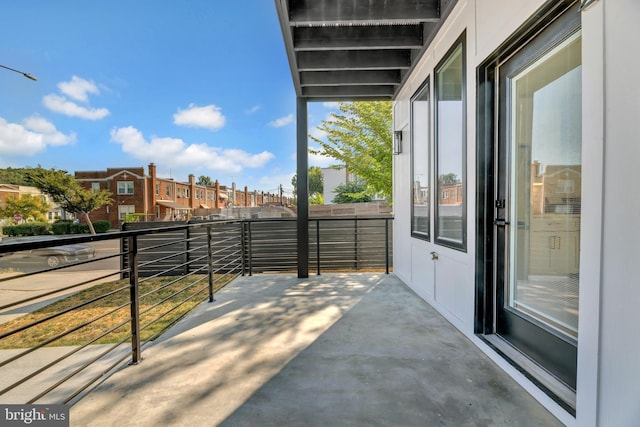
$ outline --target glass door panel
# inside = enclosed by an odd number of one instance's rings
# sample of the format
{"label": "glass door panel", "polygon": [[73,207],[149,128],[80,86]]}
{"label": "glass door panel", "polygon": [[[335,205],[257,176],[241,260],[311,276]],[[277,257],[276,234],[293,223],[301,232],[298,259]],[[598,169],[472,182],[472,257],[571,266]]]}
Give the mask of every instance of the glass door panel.
{"label": "glass door panel", "polygon": [[581,198],[581,46],[579,33],[575,35],[517,74],[510,80],[511,106],[511,180],[510,197],[511,204],[509,238],[510,242],[508,306],[541,322],[546,326],[577,340],[579,275],[579,253]]}
{"label": "glass door panel", "polygon": [[495,332],[569,387],[575,389],[578,329],[579,265],[581,199],[581,37],[579,31],[573,30],[564,37],[544,32],[498,67],[498,144],[496,154],[496,207],[495,211],[496,297]]}

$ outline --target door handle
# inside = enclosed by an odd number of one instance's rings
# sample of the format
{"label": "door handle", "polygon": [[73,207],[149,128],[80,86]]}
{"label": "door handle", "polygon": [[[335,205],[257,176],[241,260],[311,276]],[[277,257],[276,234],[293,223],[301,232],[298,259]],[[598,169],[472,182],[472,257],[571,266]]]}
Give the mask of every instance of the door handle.
{"label": "door handle", "polygon": [[507,221],[503,219],[497,219],[493,221],[493,223],[495,226],[499,226],[503,227],[508,225],[510,224],[509,221]]}
{"label": "door handle", "polygon": [[430,253],[432,257],[432,260],[438,260],[438,253],[434,251],[433,251]]}

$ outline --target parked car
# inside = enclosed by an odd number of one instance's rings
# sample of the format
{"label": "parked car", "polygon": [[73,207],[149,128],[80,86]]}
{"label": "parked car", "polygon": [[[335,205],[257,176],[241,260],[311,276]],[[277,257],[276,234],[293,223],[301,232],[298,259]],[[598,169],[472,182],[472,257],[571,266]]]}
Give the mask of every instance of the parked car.
{"label": "parked car", "polygon": [[[17,266],[21,264],[45,264],[50,267],[56,267],[63,264],[72,263],[94,258],[95,256],[95,248],[86,244],[68,244],[63,245],[12,252],[0,253],[0,267],[7,268]],[[51,240],[57,240],[55,236],[28,236],[2,240],[1,246],[8,246],[14,243],[21,243],[34,241]]]}

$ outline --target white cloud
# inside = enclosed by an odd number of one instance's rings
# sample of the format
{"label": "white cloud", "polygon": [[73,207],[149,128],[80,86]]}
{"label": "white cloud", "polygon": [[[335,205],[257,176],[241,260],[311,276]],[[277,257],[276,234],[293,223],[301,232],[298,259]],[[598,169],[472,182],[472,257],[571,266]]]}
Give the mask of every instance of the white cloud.
{"label": "white cloud", "polygon": [[56,94],[50,94],[43,97],[43,102],[44,106],[52,111],[72,117],[77,117],[88,120],[101,120],[110,114],[109,110],[105,108],[94,108],[88,105],[84,106],[77,103],[76,101],[87,104],[89,100],[89,94],[98,95],[100,92],[97,85],[92,81],[87,80],[74,75],[70,81],[58,83],[58,87],[62,95]]}
{"label": "white cloud", "polygon": [[337,102],[323,102],[323,107],[332,109],[336,109],[339,107],[339,103]]}
{"label": "white cloud", "polygon": [[89,108],[81,106],[72,101],[71,101],[64,97],[54,94],[48,94],[43,99],[43,105],[52,111],[72,117],[77,117],[89,120],[99,120],[104,118],[110,114],[109,110],[105,108]]}
{"label": "white cloud", "polygon": [[210,105],[199,107],[191,103],[188,108],[185,110],[178,109],[178,112],[174,116],[174,124],[180,126],[206,128],[215,132],[225,126],[226,120],[225,116],[221,112],[221,108],[215,105]]}
{"label": "white cloud", "polygon": [[293,114],[289,114],[289,115],[279,118],[268,123],[269,126],[276,127],[276,128],[283,127],[293,122],[294,118]]}
{"label": "white cloud", "polygon": [[319,127],[315,127],[310,130],[309,134],[315,138],[320,139],[318,140],[323,140],[327,135],[326,131],[322,130]]}
{"label": "white cloud", "polygon": [[255,155],[239,149],[224,149],[217,147],[212,147],[206,144],[187,144],[182,139],[166,137],[151,137],[150,141],[146,140],[141,132],[135,128],[130,126],[122,128],[116,128],[111,131],[111,140],[122,145],[122,150],[141,160],[169,165],[173,167],[184,167],[210,169],[220,173],[236,173],[248,168],[260,168],[276,156],[266,150]]}
{"label": "white cloud", "polygon": [[78,101],[84,102],[88,102],[88,93],[99,95],[99,90],[97,86],[94,82],[73,75],[70,82],[61,82],[57,85],[62,93]]}
{"label": "white cloud", "polygon": [[37,116],[33,116],[24,120],[22,124],[10,123],[0,117],[0,155],[13,156],[29,156],[34,155],[43,151],[49,146],[59,146],[74,143],[77,136],[73,133],[67,135],[57,130],[53,124],[45,119]]}
{"label": "white cloud", "polygon": [[255,105],[245,111],[246,114],[251,115],[255,113],[261,109],[262,108],[261,105]]}
{"label": "white cloud", "polygon": [[308,160],[309,166],[318,166],[322,168],[331,166],[339,164],[340,162],[334,158],[318,154],[308,153]]}

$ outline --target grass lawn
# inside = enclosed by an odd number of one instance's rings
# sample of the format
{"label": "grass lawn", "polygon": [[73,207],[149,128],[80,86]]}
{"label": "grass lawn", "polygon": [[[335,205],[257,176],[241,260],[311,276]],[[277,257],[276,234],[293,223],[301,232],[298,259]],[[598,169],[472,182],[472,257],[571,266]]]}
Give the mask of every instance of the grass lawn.
{"label": "grass lawn", "polygon": [[[131,332],[130,294],[128,278],[98,285],[79,292],[26,315],[0,325],[0,335],[73,307],[93,301],[81,307],[4,338],[0,340],[0,349],[30,348],[51,340],[58,335],[68,332],[65,336],[56,339],[45,345],[55,346],[81,345],[98,338],[93,344],[116,343],[130,336]],[[208,284],[206,276],[184,277],[177,281],[177,277],[164,277],[147,280],[139,284],[141,337],[142,341],[152,339],[197,306],[208,297]],[[216,291],[224,286],[230,279],[216,281]],[[175,307],[186,299],[190,299],[176,308]]]}

